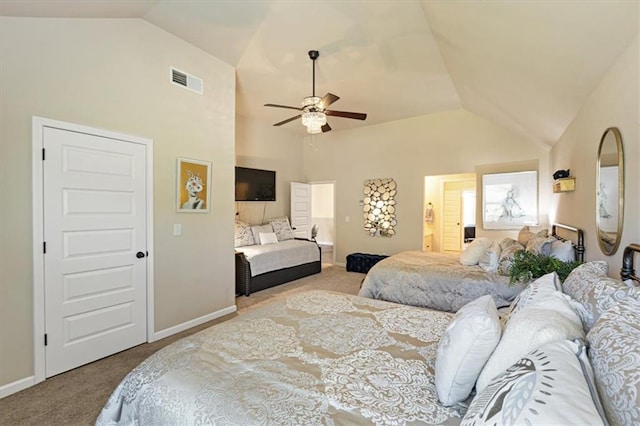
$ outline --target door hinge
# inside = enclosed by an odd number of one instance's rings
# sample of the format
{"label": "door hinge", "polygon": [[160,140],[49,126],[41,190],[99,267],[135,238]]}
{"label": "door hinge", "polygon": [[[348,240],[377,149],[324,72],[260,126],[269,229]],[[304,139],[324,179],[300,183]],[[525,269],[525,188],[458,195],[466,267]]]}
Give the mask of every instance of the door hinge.
{"label": "door hinge", "polygon": [[47,254],[46,253],[46,241],[44,241],[43,244],[43,253]]}
{"label": "door hinge", "polygon": [[48,344],[48,335],[46,334],[44,334],[44,345],[47,346]]}
{"label": "door hinge", "polygon": [[44,162],[45,158],[45,148],[42,148],[42,159]]}

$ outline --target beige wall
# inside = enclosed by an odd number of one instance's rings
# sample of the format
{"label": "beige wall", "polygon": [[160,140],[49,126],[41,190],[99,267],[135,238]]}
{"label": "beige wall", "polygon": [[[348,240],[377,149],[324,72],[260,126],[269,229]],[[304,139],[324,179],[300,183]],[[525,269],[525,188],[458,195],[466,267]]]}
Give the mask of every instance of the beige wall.
{"label": "beige wall", "polygon": [[250,121],[241,116],[237,116],[236,149],[236,165],[246,167],[272,170],[276,170],[276,202],[237,202],[236,206],[238,219],[251,224],[260,224],[271,218],[290,215],[290,181],[305,182],[304,177],[302,159],[302,140],[296,133],[280,128],[275,128],[269,123]]}
{"label": "beige wall", "polygon": [[[34,115],[150,138],[154,140],[154,248],[149,249],[155,261],[155,328],[158,332],[234,305],[233,232],[233,193],[235,78],[233,68],[200,50],[141,20],[39,19],[2,17],[0,23],[0,141],[1,147],[0,170],[1,231],[0,254],[0,386],[31,376],[33,372],[33,326],[31,186],[31,120]],[[177,214],[174,205],[176,159],[179,155],[213,162],[212,214]],[[204,79],[205,94],[199,95],[168,83],[170,65]],[[172,237],[173,223],[182,223],[183,236]]]}
{"label": "beige wall", "polygon": [[[639,104],[640,94],[639,44],[637,37],[624,53],[612,65],[608,72],[591,94],[575,118],[551,151],[551,170],[571,168],[571,174],[576,177],[576,191],[567,193],[553,194],[550,216],[560,221],[571,221],[585,230],[586,249],[585,256],[587,260],[606,260],[609,265],[609,275],[617,276],[621,267],[622,252],[624,247],[631,242],[640,243],[640,134],[639,130],[640,114]],[[597,243],[595,223],[596,217],[596,161],[598,148],[601,136],[607,127],[618,127],[622,135],[625,158],[625,194],[624,225],[620,247],[615,255],[609,257],[602,254]]]}
{"label": "beige wall", "polygon": [[[518,135],[464,110],[458,110],[424,116],[373,126],[324,134],[317,137],[317,149],[304,144],[304,170],[309,181],[335,181],[336,201],[336,262],[345,263],[346,255],[352,252],[365,252],[381,254],[392,254],[405,250],[422,249],[424,195],[424,176],[475,172],[478,165],[510,163],[522,161],[538,161],[542,178],[548,175],[548,150],[532,143]],[[364,179],[393,177],[398,185],[397,196],[397,234],[390,238],[369,237],[363,230],[362,208],[358,203],[363,197],[362,192]]]}

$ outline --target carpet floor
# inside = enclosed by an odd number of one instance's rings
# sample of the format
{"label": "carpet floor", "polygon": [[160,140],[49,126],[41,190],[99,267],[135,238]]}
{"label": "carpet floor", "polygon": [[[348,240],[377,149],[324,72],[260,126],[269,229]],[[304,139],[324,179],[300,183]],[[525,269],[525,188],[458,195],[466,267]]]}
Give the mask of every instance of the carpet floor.
{"label": "carpet floor", "polygon": [[0,400],[0,425],[93,425],[100,411],[115,388],[128,372],[149,356],[166,345],[216,324],[243,314],[247,310],[264,304],[276,298],[308,290],[317,289],[336,291],[351,294],[357,294],[364,274],[348,272],[343,268],[325,264],[321,273],[254,293],[247,297],[241,296],[236,299],[237,313],[228,315],[155,342],[141,345],[50,378],[34,386],[4,398]]}

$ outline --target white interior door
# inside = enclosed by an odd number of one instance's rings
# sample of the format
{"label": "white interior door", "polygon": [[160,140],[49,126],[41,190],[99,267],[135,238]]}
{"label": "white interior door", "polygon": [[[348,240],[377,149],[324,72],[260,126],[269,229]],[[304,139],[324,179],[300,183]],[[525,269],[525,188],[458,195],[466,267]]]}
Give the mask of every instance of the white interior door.
{"label": "white interior door", "polygon": [[296,182],[291,182],[291,224],[294,229],[295,236],[299,238],[311,238],[311,184]]}
{"label": "white interior door", "polygon": [[44,258],[44,292],[46,345],[45,350],[45,375],[48,377],[137,345],[146,341],[146,254],[146,149],[145,145],[84,133],[46,127],[42,136],[47,159],[43,163],[44,238],[46,246]]}
{"label": "white interior door", "polygon": [[443,210],[443,251],[460,251],[462,246],[461,207],[461,191],[457,189],[448,189],[445,183]]}

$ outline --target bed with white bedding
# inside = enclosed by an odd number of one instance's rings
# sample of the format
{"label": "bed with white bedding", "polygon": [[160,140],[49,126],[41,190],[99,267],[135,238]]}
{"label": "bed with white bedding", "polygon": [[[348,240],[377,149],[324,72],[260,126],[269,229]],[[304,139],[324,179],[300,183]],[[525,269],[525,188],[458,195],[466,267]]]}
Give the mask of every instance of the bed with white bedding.
{"label": "bed with white bedding", "polygon": [[340,424],[458,424],[462,416],[458,408],[439,406],[433,379],[435,356],[439,339],[452,318],[451,314],[415,308],[338,293],[314,291],[291,296],[208,329],[171,345],[153,355],[128,375],[115,391],[98,419],[98,424],[218,424],[251,425],[257,424],[290,425]]}
{"label": "bed with white bedding", "polygon": [[[453,314],[332,292],[312,291],[289,295],[165,347],[140,364],[118,385],[98,417],[96,425],[134,424],[147,425],[326,425],[371,424],[379,425],[454,424],[470,425],[523,424],[534,426],[554,424],[625,425],[640,424],[640,292],[608,276],[606,262],[589,262],[573,270],[561,287],[554,273],[536,280],[511,304],[508,317],[500,319],[490,296],[481,297]],[[634,274],[633,263],[626,264],[625,273]]]}
{"label": "bed with white bedding", "polygon": [[460,255],[443,253],[427,253],[419,251],[405,251],[384,259],[373,266],[365,278],[359,293],[360,296],[446,311],[455,312],[467,303],[483,295],[492,295],[498,307],[507,306],[525,286],[521,284],[509,285],[509,277],[493,272],[486,272],[477,266],[469,266],[460,264]]}
{"label": "bed with white bedding", "polygon": [[[493,267],[483,267],[482,260],[476,260],[474,264],[461,264],[461,258],[466,255],[415,251],[405,251],[386,258],[374,265],[367,274],[361,286],[360,296],[446,311],[455,312],[470,301],[484,295],[491,295],[498,307],[507,306],[527,284],[511,284],[509,278],[498,269],[499,258],[509,252],[511,256],[518,249],[529,249],[526,242],[530,241],[531,250],[541,250],[542,245],[548,245],[550,250],[552,244],[558,243],[558,252],[570,253],[571,258],[582,260],[584,251],[582,230],[565,225],[555,224],[552,228],[552,236],[547,236],[546,230],[537,234],[526,229],[519,234],[519,241],[525,241],[524,246],[509,238],[513,244],[502,250],[497,242],[481,250],[494,254]],[[529,236],[528,240],[520,238],[526,232]],[[480,241],[476,240],[472,245]]]}

